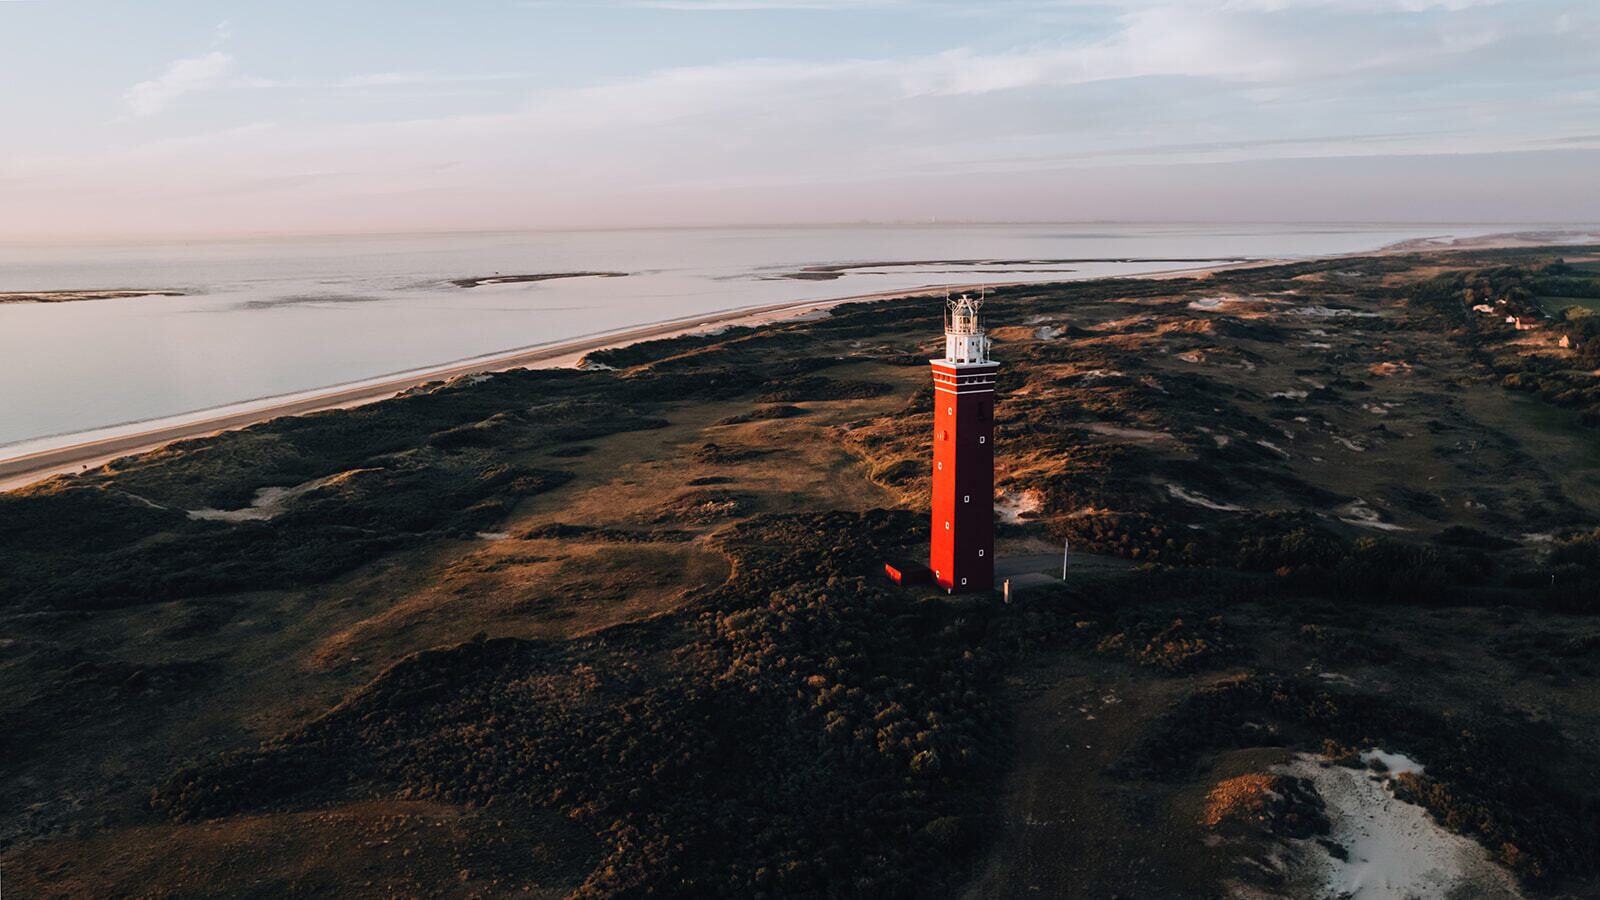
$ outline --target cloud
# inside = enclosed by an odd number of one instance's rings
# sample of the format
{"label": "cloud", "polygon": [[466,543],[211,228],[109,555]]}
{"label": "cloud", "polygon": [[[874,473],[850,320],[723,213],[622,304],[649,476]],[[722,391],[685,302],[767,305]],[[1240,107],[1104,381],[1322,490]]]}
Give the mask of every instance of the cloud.
{"label": "cloud", "polygon": [[692,12],[811,11],[838,11],[843,12],[885,8],[917,8],[917,0],[611,0],[607,4],[593,0],[523,0],[518,5],[528,8],[575,8],[605,5],[622,8],[651,9]]}
{"label": "cloud", "polygon": [[760,11],[783,10],[835,10],[839,11],[880,6],[885,4],[876,0],[851,2],[847,0],[634,0],[630,5],[635,7],[682,11]]}
{"label": "cloud", "polygon": [[215,50],[199,56],[177,60],[168,65],[167,69],[157,78],[136,84],[125,93],[125,100],[129,110],[135,116],[152,116],[165,110],[180,97],[214,88],[221,85],[233,62],[232,57],[225,53]]}

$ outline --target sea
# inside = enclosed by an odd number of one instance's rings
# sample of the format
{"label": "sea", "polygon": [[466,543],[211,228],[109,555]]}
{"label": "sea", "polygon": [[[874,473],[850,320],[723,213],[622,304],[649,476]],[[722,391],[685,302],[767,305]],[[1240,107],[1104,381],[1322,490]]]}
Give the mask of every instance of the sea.
{"label": "sea", "polygon": [[[1368,251],[1408,239],[1465,237],[1546,228],[1528,225],[1096,224],[872,225],[297,237],[156,242],[0,243],[0,292],[95,290],[175,290],[184,294],[43,304],[0,304],[0,459],[340,385],[716,311],[938,285],[1069,280],[1199,267],[1239,259],[1301,257]],[[582,277],[459,288],[456,279],[569,272],[618,272],[626,277]]]}

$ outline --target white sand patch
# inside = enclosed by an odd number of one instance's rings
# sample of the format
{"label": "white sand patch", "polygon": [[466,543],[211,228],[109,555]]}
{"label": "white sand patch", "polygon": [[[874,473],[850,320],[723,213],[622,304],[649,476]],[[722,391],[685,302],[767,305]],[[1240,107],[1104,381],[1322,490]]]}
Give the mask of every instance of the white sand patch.
{"label": "white sand patch", "polygon": [[1116,377],[1121,377],[1125,374],[1120,371],[1114,370],[1095,369],[1080,373],[1075,376],[1084,381],[1091,381]]}
{"label": "white sand patch", "polygon": [[1105,436],[1137,441],[1171,441],[1175,439],[1170,433],[1152,430],[1127,427],[1101,423],[1096,423],[1085,426],[1088,431]]}
{"label": "white sand patch", "polygon": [[510,534],[506,532],[476,532],[475,535],[478,539],[488,541],[496,541],[507,540],[511,538]]}
{"label": "white sand patch", "polygon": [[1205,426],[1196,426],[1199,431],[1211,436],[1218,448],[1227,447],[1231,442],[1231,437],[1214,431],[1210,428]]}
{"label": "white sand patch", "polygon": [[996,511],[1002,521],[1011,524],[1019,524],[1025,515],[1030,515],[1040,509],[1042,504],[1039,494],[1031,489],[1017,492],[1001,491],[997,496],[995,502]]}
{"label": "white sand patch", "polygon": [[1405,774],[1412,774],[1421,775],[1426,773],[1423,766],[1402,754],[1388,752],[1380,749],[1370,749],[1360,753],[1360,759],[1370,766],[1375,759],[1382,764],[1383,770],[1394,776]]}
{"label": "white sand patch", "polygon": [[[1431,897],[1484,900],[1522,897],[1515,880],[1507,870],[1493,862],[1483,847],[1438,825],[1423,808],[1394,798],[1391,773],[1377,774],[1331,765],[1314,755],[1298,754],[1293,761],[1273,771],[1310,780],[1323,799],[1332,829],[1329,839],[1346,849],[1348,858],[1340,861],[1311,841],[1295,841],[1304,852],[1290,864],[1300,870],[1291,877],[1317,896],[1378,900]],[[1364,759],[1381,758],[1393,773],[1422,770],[1420,766],[1403,756],[1376,750],[1361,754]]]}
{"label": "white sand patch", "polygon": [[1368,448],[1354,441],[1339,435],[1335,434],[1330,437],[1336,442],[1348,449],[1354,452],[1365,452]]}
{"label": "white sand patch", "polygon": [[1292,314],[1309,317],[1326,318],[1376,318],[1379,314],[1354,309],[1330,307],[1319,305],[1296,307],[1288,311]]}
{"label": "white sand patch", "polygon": [[260,521],[269,520],[285,511],[293,500],[306,493],[368,469],[356,469],[309,481],[290,487],[273,486],[258,489],[250,505],[236,510],[222,510],[207,508],[187,511],[190,519],[229,522]]}
{"label": "white sand patch", "polygon": [[1178,354],[1176,358],[1183,361],[1197,364],[1204,363],[1204,356],[1198,351],[1188,351],[1184,353]]}
{"label": "white sand patch", "polygon": [[593,361],[585,357],[578,362],[576,368],[587,371],[616,371],[615,367],[610,365]]}
{"label": "white sand patch", "polygon": [[140,495],[125,491],[115,491],[115,493],[119,493],[151,509],[165,510],[169,508]]}
{"label": "white sand patch", "polygon": [[1198,298],[1187,304],[1187,308],[1202,311],[1215,311],[1234,305],[1251,303],[1272,304],[1278,304],[1286,301],[1264,296],[1219,295],[1211,297]]}
{"label": "white sand patch", "polygon": [[1304,400],[1309,396],[1309,392],[1304,390],[1285,390],[1283,391],[1272,392],[1269,396],[1275,398],[1298,400]]}
{"label": "white sand patch", "polygon": [[205,508],[187,511],[189,519],[231,522],[237,522],[257,520],[269,520],[283,511],[293,488],[275,487],[266,487],[258,489],[250,506],[233,510],[220,510],[212,508]]}
{"label": "white sand patch", "polygon": [[1278,454],[1284,458],[1291,458],[1291,454],[1287,451],[1273,443],[1263,439],[1258,439],[1254,442],[1262,447]]}
{"label": "white sand patch", "polygon": [[807,311],[784,319],[785,322],[805,322],[817,320],[823,318],[830,317],[833,313],[832,308],[822,308]]}
{"label": "white sand patch", "polygon": [[1412,529],[1390,523],[1384,522],[1380,513],[1369,506],[1360,497],[1351,503],[1339,508],[1340,521],[1354,526],[1390,532],[1408,531]]}
{"label": "white sand patch", "polygon": [[1189,491],[1177,485],[1168,483],[1166,487],[1169,495],[1176,499],[1205,508],[1218,511],[1243,511],[1246,507],[1214,501],[1198,493]]}
{"label": "white sand patch", "polygon": [[1063,329],[1058,326],[1042,326],[1035,329],[1035,338],[1041,340],[1051,340],[1062,335]]}
{"label": "white sand patch", "polygon": [[1552,543],[1555,539],[1555,534],[1552,532],[1544,533],[1525,533],[1521,535],[1521,539],[1524,543],[1537,544],[1545,544]]}

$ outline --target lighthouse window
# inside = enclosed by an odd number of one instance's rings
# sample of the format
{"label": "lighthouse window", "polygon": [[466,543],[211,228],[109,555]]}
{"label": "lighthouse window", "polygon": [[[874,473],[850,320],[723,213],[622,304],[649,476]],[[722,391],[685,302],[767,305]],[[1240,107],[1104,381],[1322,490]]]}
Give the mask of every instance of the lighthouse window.
{"label": "lighthouse window", "polygon": [[940,440],[948,440],[949,434],[947,430],[942,430],[940,433]]}
{"label": "lighthouse window", "polygon": [[964,504],[970,502],[970,495],[964,495],[963,500]]}
{"label": "lighthouse window", "polygon": [[978,552],[978,556],[981,557],[985,556],[985,550],[981,548],[976,552]]}
{"label": "lighthouse window", "polygon": [[950,530],[951,525],[949,521],[944,522],[944,526],[946,530]]}
{"label": "lighthouse window", "polygon": [[986,436],[979,436],[979,443],[981,444],[985,444],[986,442]]}
{"label": "lighthouse window", "polygon": [[965,578],[961,578],[961,583],[962,585],[966,585],[969,579]]}
{"label": "lighthouse window", "polygon": [[942,471],[942,461],[940,461],[936,463],[936,468],[941,471]]}
{"label": "lighthouse window", "polygon": [[947,414],[949,415],[953,415],[953,407],[947,407]]}

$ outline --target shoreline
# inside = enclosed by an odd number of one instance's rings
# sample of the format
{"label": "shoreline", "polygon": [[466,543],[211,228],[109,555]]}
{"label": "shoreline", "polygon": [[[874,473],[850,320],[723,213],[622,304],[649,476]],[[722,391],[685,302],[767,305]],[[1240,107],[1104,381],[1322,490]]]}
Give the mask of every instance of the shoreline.
{"label": "shoreline", "polygon": [[[109,426],[95,431],[114,432],[148,423],[151,427],[124,433],[115,433],[0,459],[0,492],[20,489],[57,475],[95,468],[122,457],[155,450],[175,442],[239,429],[272,419],[381,402],[416,387],[461,376],[525,368],[554,368],[575,365],[589,352],[651,340],[676,337],[715,327],[758,326],[800,317],[846,303],[886,301],[943,292],[970,292],[984,289],[1072,282],[1048,278],[1017,281],[922,285],[914,288],[738,308],[642,325],[618,331],[509,350],[345,384],[184,413],[153,420]],[[1261,258],[1090,279],[1203,277],[1217,272],[1303,261],[1299,258]],[[1366,253],[1318,255],[1303,260],[1382,254],[1383,249]]]}
{"label": "shoreline", "polygon": [[[991,288],[1056,283],[1052,280],[961,284],[928,284],[909,289],[738,308],[638,326],[619,331],[509,350],[366,380],[151,420],[149,428],[122,434],[113,434],[0,459],[0,491],[13,491],[57,475],[92,469],[122,457],[152,451],[175,442],[235,430],[276,418],[358,406],[385,400],[416,387],[457,377],[520,368],[553,368],[576,365],[586,353],[651,340],[676,337],[711,328],[766,325],[854,302],[879,302],[945,291],[958,292]],[[1241,264],[1232,262],[1223,266],[1145,273],[1130,277],[1177,277],[1203,274]],[[141,422],[99,429],[105,431],[137,427]],[[1261,260],[1243,264],[1271,264],[1279,260]]]}

